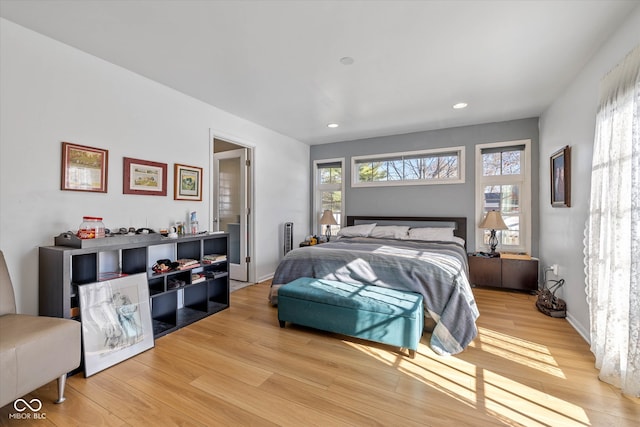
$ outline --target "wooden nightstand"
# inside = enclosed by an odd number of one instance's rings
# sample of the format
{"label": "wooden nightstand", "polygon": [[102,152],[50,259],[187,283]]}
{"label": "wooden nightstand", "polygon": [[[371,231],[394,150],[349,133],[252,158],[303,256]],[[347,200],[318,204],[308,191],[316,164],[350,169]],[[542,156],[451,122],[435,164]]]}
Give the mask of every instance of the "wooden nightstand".
{"label": "wooden nightstand", "polygon": [[489,287],[507,289],[524,291],[534,293],[538,290],[538,259],[534,258],[527,259],[511,258],[505,253],[503,257],[497,258],[492,258],[468,254],[470,283],[474,286],[481,287]]}

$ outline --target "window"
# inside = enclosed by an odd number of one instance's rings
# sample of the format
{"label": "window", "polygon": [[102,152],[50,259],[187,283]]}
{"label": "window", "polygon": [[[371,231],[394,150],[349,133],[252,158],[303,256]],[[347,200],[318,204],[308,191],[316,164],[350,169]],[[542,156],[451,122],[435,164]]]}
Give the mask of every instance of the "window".
{"label": "window", "polygon": [[[496,232],[500,243],[498,250],[513,252],[525,252],[530,253],[531,249],[531,179],[530,140],[476,145],[476,206],[478,214],[476,224],[479,224],[488,211],[494,210],[499,211],[509,229]],[[476,247],[483,250],[488,247],[488,242],[490,230],[477,229],[476,238]]]}
{"label": "window", "polygon": [[443,184],[454,183],[464,183],[464,147],[451,147],[447,148],[397,153],[352,157],[352,187],[376,186],[409,185]]}
{"label": "window", "polygon": [[318,235],[324,235],[326,231],[326,227],[319,224],[320,217],[325,210],[331,210],[338,225],[331,225],[331,234],[335,236],[341,227],[342,221],[342,215],[344,211],[344,203],[343,199],[344,187],[343,171],[344,159],[331,159],[327,160],[320,160],[314,161],[315,178],[314,183],[314,192],[315,196],[314,205],[314,229]]}

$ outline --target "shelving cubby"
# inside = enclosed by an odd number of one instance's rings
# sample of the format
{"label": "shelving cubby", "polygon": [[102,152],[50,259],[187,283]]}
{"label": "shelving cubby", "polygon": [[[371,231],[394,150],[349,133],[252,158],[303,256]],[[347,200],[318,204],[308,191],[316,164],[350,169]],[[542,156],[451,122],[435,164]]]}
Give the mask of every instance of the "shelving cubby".
{"label": "shelving cubby", "polygon": [[[174,240],[151,235],[147,241],[137,235],[130,244],[125,239],[105,238],[89,242],[70,238],[70,246],[47,246],[39,248],[39,313],[43,315],[76,319],[81,322],[78,287],[91,283],[112,280],[131,274],[146,273],[149,290],[151,313],[155,338],[159,337],[229,307],[228,246],[228,233],[189,235]],[[160,259],[174,260],[188,258],[198,260],[200,265],[194,268],[157,274],[152,269],[154,263]],[[202,263],[203,256],[211,254],[221,255],[225,258],[213,264]],[[205,278],[194,283],[191,276],[196,272]],[[174,288],[174,280],[181,281],[180,286]]]}

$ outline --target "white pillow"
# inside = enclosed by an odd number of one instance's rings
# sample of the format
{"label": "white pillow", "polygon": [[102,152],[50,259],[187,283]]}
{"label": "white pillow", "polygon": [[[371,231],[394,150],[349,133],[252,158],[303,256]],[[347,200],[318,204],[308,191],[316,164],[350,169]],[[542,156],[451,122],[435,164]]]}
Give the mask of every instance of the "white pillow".
{"label": "white pillow", "polygon": [[421,228],[413,228],[409,229],[408,239],[413,240],[440,241],[453,241],[453,228],[427,227]]}
{"label": "white pillow", "polygon": [[452,241],[457,243],[461,245],[461,246],[465,246],[465,240],[457,236],[453,236],[452,239]]}
{"label": "white pillow", "polygon": [[343,237],[368,237],[376,225],[375,223],[371,224],[366,224],[351,226],[344,227],[339,230],[338,236]]}
{"label": "white pillow", "polygon": [[376,238],[404,239],[407,239],[408,235],[409,227],[407,226],[376,226],[371,232],[369,237]]}

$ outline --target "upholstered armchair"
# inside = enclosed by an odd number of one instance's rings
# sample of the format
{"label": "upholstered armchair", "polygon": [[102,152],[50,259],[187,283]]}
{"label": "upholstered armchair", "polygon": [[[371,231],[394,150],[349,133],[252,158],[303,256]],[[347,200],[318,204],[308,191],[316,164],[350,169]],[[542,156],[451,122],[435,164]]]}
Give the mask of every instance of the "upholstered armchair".
{"label": "upholstered armchair", "polygon": [[58,397],[56,404],[64,401],[64,391],[67,373],[80,365],[81,343],[81,326],[79,322],[68,319],[17,314],[13,287],[3,253],[0,252],[0,408],[57,378],[58,382]]}

